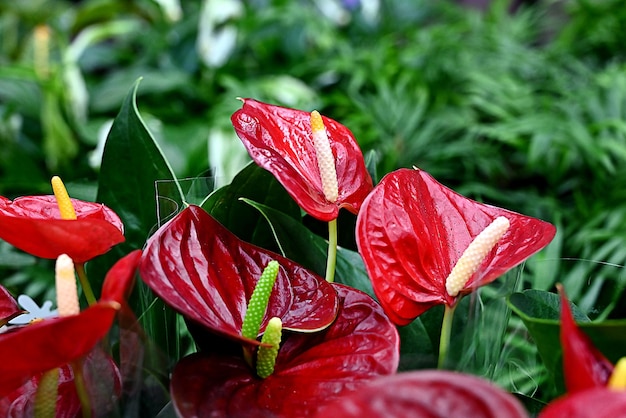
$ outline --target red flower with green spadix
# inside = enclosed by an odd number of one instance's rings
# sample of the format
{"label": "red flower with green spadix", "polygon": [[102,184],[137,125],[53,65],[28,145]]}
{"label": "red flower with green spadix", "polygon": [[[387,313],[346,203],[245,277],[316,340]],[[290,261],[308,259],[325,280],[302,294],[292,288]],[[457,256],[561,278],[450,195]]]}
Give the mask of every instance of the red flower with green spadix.
{"label": "red flower with green spadix", "polygon": [[340,284],[332,284],[339,297],[339,310],[335,321],[325,329],[314,333],[283,332],[281,337],[274,335],[265,340],[266,334],[276,332],[271,323],[280,321],[273,317],[264,334],[264,341],[274,353],[270,366],[258,365],[265,360],[258,355],[256,368],[250,366],[239,350],[230,353],[207,351],[196,353],[182,359],[174,368],[170,389],[175,410],[180,417],[245,417],[249,418],[272,417],[308,417],[314,415],[320,407],[347,392],[357,390],[369,380],[394,373],[397,369],[399,358],[399,337],[396,329],[378,304],[369,296],[359,291]]}
{"label": "red flower with green spadix", "polygon": [[372,380],[355,391],[342,396],[320,408],[316,418],[336,417],[349,418],[406,418],[443,418],[460,417],[483,418],[528,418],[528,414],[516,397],[484,379],[474,376],[451,371],[433,370],[424,370],[401,373]]}
{"label": "red flower with green spadix", "polygon": [[[290,260],[279,255],[240,240],[200,207],[192,205],[182,211],[162,227],[149,239],[141,261],[140,274],[144,282],[161,298],[174,309],[206,330],[218,335],[246,345],[258,346],[257,337],[263,332],[268,321],[274,317],[281,318],[283,330],[313,332],[325,328],[333,321],[337,313],[338,299],[334,288],[318,276]],[[273,260],[279,267],[276,272],[275,282],[270,286],[271,294],[263,305],[262,317],[255,335],[242,335],[243,324],[251,297],[264,270]]]}
{"label": "red flower with green spadix", "polygon": [[356,214],[365,198],[372,189],[372,181],[365,165],[362,153],[355,138],[348,128],[333,120],[320,115],[317,111],[308,112],[267,104],[251,99],[243,99],[243,107],[232,115],[231,120],[236,132],[253,160],[260,166],[272,173],[304,211],[316,219],[327,222],[337,219],[340,207]]}
{"label": "red flower with green spadix", "polygon": [[439,183],[427,173],[417,169],[400,169],[385,176],[364,202],[357,220],[357,244],[378,299],[391,319],[398,325],[406,325],[431,307],[438,305],[454,307],[463,295],[491,282],[547,245],[555,235],[555,227],[549,223],[504,209],[476,202],[457,193]]}
{"label": "red flower with green spadix", "polygon": [[16,247],[37,257],[55,259],[62,254],[66,254],[76,263],[83,263],[106,252],[113,246],[124,241],[123,225],[119,217],[110,209],[100,204],[69,198],[59,177],[53,177],[52,182],[55,195],[25,196],[11,200],[0,196],[0,238]]}
{"label": "red flower with green spadix", "polygon": [[80,312],[78,308],[75,279],[71,259],[64,254],[58,258],[56,270],[57,284],[57,302],[60,317],[42,319],[29,325],[13,327],[0,335],[0,357],[5,359],[0,377],[0,399],[17,390],[32,378],[39,379],[47,372],[80,360],[86,356],[107,333],[122,302],[122,298],[132,284],[136,268],[142,252],[138,250],[120,259],[107,273],[100,301]]}

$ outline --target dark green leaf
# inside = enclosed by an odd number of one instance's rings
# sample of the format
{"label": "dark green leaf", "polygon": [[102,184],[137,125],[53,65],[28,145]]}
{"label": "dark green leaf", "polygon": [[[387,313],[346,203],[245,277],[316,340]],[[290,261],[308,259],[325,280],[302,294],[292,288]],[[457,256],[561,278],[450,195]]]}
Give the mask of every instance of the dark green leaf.
{"label": "dark green leaf", "polygon": [[246,198],[280,210],[287,215],[296,219],[300,218],[300,209],[283,188],[270,173],[251,162],[235,176],[230,185],[225,186],[212,193],[200,206],[241,239],[271,250],[276,250],[273,236],[267,224],[262,218],[259,212],[240,200]]}
{"label": "dark green leaf", "polygon": [[[100,174],[97,201],[103,203],[115,211],[124,223],[126,241],[105,255],[91,262],[88,270],[92,286],[100,280],[116,260],[133,250],[142,248],[151,231],[158,225],[157,212],[156,181],[174,181],[176,192],[169,196],[182,208],[184,198],[167,161],[145,125],[137,109],[135,100],[139,81],[137,81],[125,99],[121,109],[113,124],[105,145]],[[167,333],[176,330],[175,317],[171,311],[165,309],[161,301],[155,299],[141,282],[140,291],[137,299],[130,301],[135,311],[144,313],[142,320],[145,329],[163,351],[175,358],[178,354],[167,344],[176,337]]]}

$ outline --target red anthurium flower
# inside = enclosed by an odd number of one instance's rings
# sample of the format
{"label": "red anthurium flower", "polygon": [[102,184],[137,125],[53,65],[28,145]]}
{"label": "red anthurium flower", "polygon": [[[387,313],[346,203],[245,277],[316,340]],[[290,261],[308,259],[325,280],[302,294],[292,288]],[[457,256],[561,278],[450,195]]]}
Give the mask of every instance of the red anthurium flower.
{"label": "red anthurium flower", "polygon": [[45,319],[26,326],[14,328],[0,335],[0,358],[5,359],[0,376],[0,398],[17,389],[34,376],[80,359],[90,352],[94,347],[107,333],[122,302],[120,298],[125,292],[121,290],[124,286],[130,286],[141,254],[139,250],[128,255],[116,263],[107,274],[101,300],[78,314]]}
{"label": "red anthurium flower", "polygon": [[617,418],[626,416],[626,391],[622,390],[612,390],[602,387],[595,387],[595,388],[579,391],[571,395],[567,395],[559,398],[552,402],[540,412],[538,418],[582,418],[613,417]]}
{"label": "red anthurium flower", "polygon": [[16,301],[10,293],[4,287],[0,285],[0,327],[4,325],[12,319],[21,314],[25,312],[19,308]]}
{"label": "red anthurium flower", "polygon": [[76,263],[83,263],[106,252],[113,246],[124,241],[122,221],[112,210],[101,204],[72,199],[71,201],[76,213],[77,219],[71,220],[61,218],[56,198],[52,195],[20,197],[12,201],[0,196],[0,238],[24,251],[41,258],[55,259],[62,254],[67,254]]}
{"label": "red anthurium flower", "polygon": [[171,306],[183,315],[215,333],[233,340],[258,345],[258,341],[243,337],[241,331],[249,299],[261,274],[271,260],[278,261],[280,268],[261,328],[261,333],[271,317],[279,317],[285,329],[313,332],[325,328],[334,320],[337,311],[338,301],[336,293],[332,286],[316,275],[286,258],[240,240],[201,208],[193,205],[184,210],[162,227],[149,240],[140,265],[140,275],[152,290]]}
{"label": "red anthurium flower", "polygon": [[[554,226],[543,221],[503,209],[473,201],[443,186],[421,169],[400,169],[385,176],[364,202],[357,220],[357,243],[375,292],[388,315],[397,325],[405,325],[433,306],[443,304],[452,307],[465,294],[475,288],[489,283],[547,245],[556,233]],[[497,220],[504,222],[509,228],[479,258],[474,271],[465,282],[459,284],[455,295],[451,295],[446,288],[446,282],[462,255],[479,234]]]}
{"label": "red anthurium flower", "polygon": [[372,378],[393,373],[397,370],[399,358],[399,339],[396,329],[373,299],[360,291],[338,284],[333,284],[339,295],[340,305],[337,319],[325,330],[311,334],[295,333],[283,334],[273,374],[264,379],[259,378],[238,353],[229,354],[199,353],[183,358],[174,369],[170,389],[177,413],[182,417],[305,417],[313,415],[320,407],[333,399],[343,391],[354,390]]}
{"label": "red anthurium flower", "polygon": [[[82,374],[90,401],[92,410],[96,412],[94,416],[103,417],[114,410],[118,398],[121,392],[121,378],[115,362],[96,346],[84,359],[82,363]],[[3,417],[18,418],[29,418],[34,416],[36,394],[44,374],[40,372],[23,385],[9,394],[0,399],[0,411]],[[59,367],[58,384],[56,397],[55,418],[74,418],[82,416],[81,404],[76,388],[73,369],[68,365]]]}
{"label": "red anthurium flower", "polygon": [[407,417],[418,418],[440,418],[461,417],[484,418],[527,418],[528,414],[517,398],[488,381],[478,377],[451,371],[435,370],[426,370],[395,374],[375,379],[353,392],[340,397],[320,410],[316,418],[336,417],[349,418],[403,418]]}
{"label": "red anthurium flower", "polygon": [[574,320],[564,289],[559,284],[558,288],[561,299],[561,331],[560,336],[563,355],[563,367],[565,382],[568,393],[573,393],[579,391],[596,387],[605,387],[614,369],[613,364],[595,347],[591,341],[577,326]]}
{"label": "red anthurium flower", "polygon": [[[234,113],[231,119],[233,126],[253,160],[260,166],[272,173],[301,207],[314,218],[327,222],[336,219],[341,206],[356,214],[365,198],[372,188],[372,180],[367,171],[361,151],[353,135],[346,127],[331,119],[322,116],[320,124],[319,114],[315,115],[312,130],[311,113],[272,105],[245,98],[243,108]],[[334,193],[325,192],[325,179],[326,168],[336,189]]]}

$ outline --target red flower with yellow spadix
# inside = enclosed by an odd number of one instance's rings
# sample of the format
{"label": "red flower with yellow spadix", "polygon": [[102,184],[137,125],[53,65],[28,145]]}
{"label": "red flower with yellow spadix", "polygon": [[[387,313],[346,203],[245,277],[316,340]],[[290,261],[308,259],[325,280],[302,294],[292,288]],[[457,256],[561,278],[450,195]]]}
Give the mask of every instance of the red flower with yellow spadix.
{"label": "red flower with yellow spadix", "polygon": [[37,257],[55,259],[62,254],[66,254],[76,263],[83,263],[106,252],[113,246],[124,241],[123,225],[119,217],[109,208],[101,204],[69,198],[61,180],[53,176],[52,183],[54,195],[25,196],[11,200],[0,196],[0,238],[16,247]]}
{"label": "red flower with yellow spadix", "polygon": [[357,220],[357,244],[378,299],[391,319],[398,325],[406,325],[431,307],[438,305],[454,306],[464,294],[491,282],[547,245],[555,235],[555,227],[544,221],[471,200],[442,185],[426,172],[419,169],[400,169],[385,176],[364,202]]}
{"label": "red flower with yellow spadix", "polygon": [[[79,309],[75,274],[72,260],[66,255],[59,256],[56,263],[56,282],[58,317],[41,319],[25,326],[14,326],[0,335],[0,357],[5,359],[0,376],[0,399],[4,398],[0,406],[8,408],[5,401],[10,398],[14,401],[25,402],[24,396],[29,394],[34,396],[42,380],[47,381],[51,378],[45,376],[50,373],[54,382],[68,382],[68,373],[74,377],[82,362],[103,361],[101,373],[110,371],[113,377],[117,376],[117,370],[113,362],[92,351],[99,341],[108,333],[116,314],[124,302],[124,297],[132,285],[136,268],[142,252],[137,250],[120,259],[109,271],[105,278],[101,299],[83,311]],[[69,393],[59,389],[59,396]],[[58,416],[64,416],[57,410]],[[56,402],[53,397],[52,406]],[[33,399],[25,399],[32,403]]]}
{"label": "red flower with yellow spadix", "polygon": [[237,134],[253,159],[258,165],[272,173],[304,211],[316,219],[327,222],[336,219],[340,208],[344,208],[353,213],[357,213],[363,201],[372,188],[372,180],[365,166],[363,156],[358,144],[350,130],[336,121],[321,115],[316,111],[308,112],[267,104],[251,99],[243,99],[243,107],[232,115],[231,120]]}

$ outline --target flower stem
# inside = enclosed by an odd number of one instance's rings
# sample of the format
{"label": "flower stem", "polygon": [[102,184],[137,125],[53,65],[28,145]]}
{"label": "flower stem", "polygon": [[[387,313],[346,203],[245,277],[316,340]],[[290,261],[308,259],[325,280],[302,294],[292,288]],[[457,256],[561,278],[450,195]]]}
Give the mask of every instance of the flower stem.
{"label": "flower stem", "polygon": [[89,282],[84,267],[84,263],[78,263],[74,265],[84,294],[87,301],[90,306],[96,303],[96,299]]}
{"label": "flower stem", "polygon": [[456,304],[452,307],[445,305],[444,315],[442,323],[440,339],[439,351],[438,364],[438,369],[443,369],[447,355],[448,350],[450,341],[452,324],[454,315],[454,312],[456,308]]}
{"label": "flower stem", "polygon": [[73,361],[71,364],[74,377],[74,381],[75,387],[81,404],[82,418],[92,418],[92,413],[90,400],[85,383],[83,371],[83,359]]}
{"label": "flower stem", "polygon": [[335,273],[337,252],[337,219],[334,219],[328,222],[329,230],[329,242],[327,259],[326,274],[326,282],[333,282]]}

